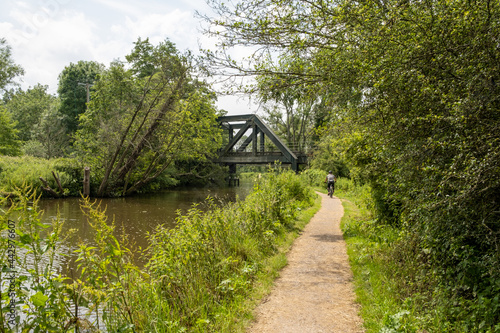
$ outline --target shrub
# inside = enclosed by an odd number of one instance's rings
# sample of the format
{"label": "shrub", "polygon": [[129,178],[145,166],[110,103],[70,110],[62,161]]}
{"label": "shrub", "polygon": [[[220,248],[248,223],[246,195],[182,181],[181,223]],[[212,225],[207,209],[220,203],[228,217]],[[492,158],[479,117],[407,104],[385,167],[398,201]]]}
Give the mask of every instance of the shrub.
{"label": "shrub", "polygon": [[[33,190],[28,187],[23,187],[17,194],[19,200],[6,207],[4,199],[0,199],[0,207],[5,207],[1,210],[0,219],[0,230],[3,234],[0,238],[0,258],[3,267],[0,272],[0,284],[2,288],[2,296],[0,300],[0,332],[55,332],[64,327],[68,330],[79,327],[84,323],[85,319],[80,319],[71,308],[74,300],[74,292],[68,285],[64,283],[66,279],[57,273],[55,263],[60,260],[61,249],[65,236],[61,235],[62,225],[61,220],[54,220],[50,226],[42,223],[40,217],[41,213],[36,208],[39,198]],[[8,286],[9,292],[4,294],[5,286]]]}
{"label": "shrub", "polygon": [[326,172],[322,170],[316,169],[307,169],[302,172],[301,171],[301,176],[310,186],[325,187],[326,187],[324,182],[326,177]]}
{"label": "shrub", "polygon": [[[66,158],[49,159],[50,160],[28,156],[16,157],[0,156],[0,187],[3,192],[14,192],[16,188],[21,188],[25,183],[36,189],[40,189],[42,183],[39,178],[41,177],[46,180],[51,188],[57,191],[58,186],[52,174],[54,171],[58,176],[64,191],[61,195],[65,196],[70,195],[77,196],[82,189],[83,167],[79,166],[75,160]],[[39,190],[42,196],[47,196],[47,193]]]}

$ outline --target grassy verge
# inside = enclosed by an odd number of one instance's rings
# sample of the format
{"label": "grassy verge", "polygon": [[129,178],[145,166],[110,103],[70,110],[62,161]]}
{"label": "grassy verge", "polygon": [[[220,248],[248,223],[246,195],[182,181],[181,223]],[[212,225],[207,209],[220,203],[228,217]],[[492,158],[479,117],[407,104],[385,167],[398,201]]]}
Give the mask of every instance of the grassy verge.
{"label": "grassy verge", "polygon": [[369,188],[367,186],[359,187],[346,180],[342,180],[335,194],[341,198],[344,209],[344,215],[341,222],[341,226],[347,246],[347,250],[351,267],[353,273],[357,300],[361,305],[361,315],[367,333],[384,332],[427,332],[419,329],[422,318],[414,306],[409,302],[410,298],[402,297],[408,290],[402,290],[401,269],[395,260],[393,248],[398,241],[399,231],[390,226],[379,224],[373,219]]}
{"label": "grassy verge", "polygon": [[227,332],[244,332],[254,318],[253,312],[263,298],[269,294],[276,278],[279,276],[279,272],[287,265],[287,254],[293,244],[294,240],[300,235],[300,231],[306,226],[314,215],[321,207],[321,197],[317,196],[312,207],[302,211],[299,214],[295,223],[295,228],[289,232],[281,236],[277,241],[278,252],[266,259],[262,263],[262,269],[257,276],[253,288],[248,295],[248,299],[241,303],[239,313],[241,313],[245,319],[241,321]]}
{"label": "grassy verge", "polygon": [[344,216],[341,225],[347,245],[349,260],[354,277],[357,300],[361,305],[361,313],[367,333],[374,332],[379,332],[384,328],[389,314],[393,314],[398,307],[393,291],[395,287],[388,274],[387,263],[382,254],[388,245],[387,240],[393,237],[391,230],[377,229],[370,220],[371,216],[368,210],[361,209],[349,200],[341,199],[344,207]]}
{"label": "grassy verge", "polygon": [[[160,231],[153,239],[152,251],[154,255],[150,263],[151,272],[156,276],[169,276],[169,284],[161,283],[166,290],[165,296],[176,300],[171,309],[175,323],[175,327],[184,328],[192,332],[242,332],[252,319],[252,311],[260,298],[268,292],[279,271],[286,263],[285,253],[312,213],[308,208],[314,201],[312,192],[291,172],[263,175],[254,186],[254,191],[242,202],[219,209],[215,209],[200,219],[193,215],[180,223],[179,228],[173,233]],[[182,244],[189,238],[189,247],[179,253],[179,247],[184,246],[175,239],[165,244],[164,239],[178,236]],[[187,261],[186,272],[179,271],[177,263]],[[168,266],[176,266],[176,271],[169,270]],[[176,287],[172,288],[172,281],[176,281]],[[190,280],[184,278],[191,275]],[[187,252],[190,258],[185,258]],[[192,309],[198,309],[192,314]]]}
{"label": "grassy verge", "polygon": [[[47,181],[48,186],[56,192],[60,196],[78,196],[80,191],[82,191],[83,167],[78,166],[75,160],[64,158],[50,159],[50,160],[28,156],[17,157],[5,156],[0,156],[0,192],[4,195],[10,195],[16,192],[16,189],[25,187],[23,186],[28,185],[33,188],[37,189],[42,196],[54,196],[41,189],[42,185],[40,177]],[[61,184],[63,190],[60,191],[52,172],[56,174]]]}
{"label": "grassy verge", "polygon": [[[84,200],[82,208],[96,234],[93,248],[82,243],[78,250],[79,278],[63,284],[64,277],[55,277],[50,267],[42,271],[28,270],[15,278],[24,281],[43,281],[30,289],[14,288],[12,296],[0,299],[0,314],[10,310],[11,301],[16,299],[14,313],[23,314],[24,322],[15,317],[20,332],[37,327],[42,331],[58,331],[63,326],[67,332],[86,326],[88,332],[97,332],[99,327],[111,332],[242,332],[252,318],[252,311],[260,298],[268,292],[277,273],[286,263],[285,255],[293,240],[319,207],[320,203],[313,192],[292,172],[272,172],[261,177],[254,186],[254,191],[243,200],[223,207],[208,202],[212,209],[205,213],[194,207],[185,216],[180,216],[174,229],[158,228],[150,237],[150,246],[142,252],[129,244],[125,235],[117,238],[114,233],[115,222],[108,220],[105,211],[88,200]],[[21,194],[19,200],[0,214],[2,229],[11,228],[12,215],[17,217],[16,230],[8,231],[20,237],[12,244],[2,237],[0,244],[1,260],[6,259],[10,247],[31,248],[40,263],[52,263],[57,252],[57,235],[39,222],[35,197]],[[142,253],[148,257],[149,263],[142,269],[134,265],[132,258]],[[29,261],[30,252],[18,251],[14,260],[18,264]],[[5,322],[0,321],[0,328],[8,329]],[[0,283],[8,282],[0,273]],[[93,317],[86,316],[85,309],[93,313]],[[40,230],[29,228],[38,225]]]}

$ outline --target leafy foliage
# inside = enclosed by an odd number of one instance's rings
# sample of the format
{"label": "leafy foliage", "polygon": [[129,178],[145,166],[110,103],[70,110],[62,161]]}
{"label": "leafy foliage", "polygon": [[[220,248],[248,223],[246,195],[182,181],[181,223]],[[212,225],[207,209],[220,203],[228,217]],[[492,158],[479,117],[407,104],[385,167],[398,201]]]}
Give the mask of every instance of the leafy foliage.
{"label": "leafy foliage", "polygon": [[[65,238],[61,234],[62,224],[60,220],[53,221],[53,225],[46,225],[40,221],[40,212],[35,208],[39,199],[34,191],[25,186],[17,190],[19,201],[12,202],[8,208],[2,209],[0,216],[0,223],[2,234],[8,232],[8,237],[0,237],[0,252],[2,267],[0,274],[0,282],[2,286],[2,297],[0,301],[0,323],[2,331],[45,332],[58,332],[80,327],[86,320],[79,317],[70,306],[75,304],[71,287],[64,283],[66,279],[56,271],[56,262],[62,257],[60,248]],[[9,288],[10,293],[3,293],[5,285]],[[6,203],[2,201],[2,208]]]}
{"label": "leafy foliage", "polygon": [[[481,331],[494,330],[499,319],[497,309],[500,259],[498,213],[500,206],[499,146],[500,106],[498,47],[500,4],[494,1],[361,1],[290,1],[267,0],[232,3],[210,1],[221,18],[208,19],[213,26],[206,32],[220,39],[221,52],[207,52],[207,58],[223,68],[220,72],[281,76],[282,86],[300,82],[330,100],[332,125],[325,141],[348,162],[354,166],[354,178],[371,184],[379,223],[390,223],[401,230],[401,246],[396,248],[399,253],[407,255],[404,265],[416,266],[425,265],[436,272],[441,281],[440,290],[448,295],[448,319],[459,327],[478,327]],[[230,47],[242,45],[253,47],[248,68],[226,56]],[[306,71],[301,72],[271,65],[274,59],[300,64],[304,58],[310,61]],[[426,280],[417,274],[415,283]],[[465,316],[472,319],[463,326]]]}
{"label": "leafy foliage", "polygon": [[81,129],[77,134],[76,146],[82,159],[91,166],[100,182],[96,195],[124,195],[136,192],[144,186],[158,177],[176,160],[195,159],[202,162],[220,145],[220,134],[216,127],[216,109],[214,105],[214,95],[205,84],[191,77],[192,61],[190,54],[181,55],[169,40],[152,47],[148,40],[143,41],[139,39],[131,55],[127,56],[132,69],[126,69],[122,63],[113,63],[110,68],[103,73],[95,84],[93,97],[88,110],[80,117]]}
{"label": "leafy foliage", "polygon": [[[273,127],[276,133],[285,139],[289,147],[296,151],[300,151],[304,152],[310,149],[312,145],[316,128],[319,125],[317,120],[323,116],[325,110],[323,100],[316,95],[316,92],[309,91],[310,87],[299,81],[298,83],[292,80],[288,80],[279,75],[263,74],[257,77],[257,84],[256,89],[259,96],[259,100],[263,103],[266,121]],[[293,63],[280,62],[279,66],[285,68],[277,68],[276,71],[286,71],[307,72],[307,60],[303,60],[301,64]]]}
{"label": "leafy foliage", "polygon": [[20,89],[10,91],[4,97],[6,110],[8,110],[16,124],[16,128],[19,135],[19,139],[23,141],[23,145],[22,149],[23,153],[31,156],[47,158],[59,157],[63,156],[68,146],[69,139],[66,133],[64,118],[59,111],[59,99],[47,93],[48,86],[43,86],[39,84],[24,91]]}
{"label": "leafy foliage", "polygon": [[20,142],[17,137],[18,132],[15,128],[15,124],[12,120],[10,114],[6,111],[4,107],[0,105],[0,155],[9,155],[13,156],[20,155]]}
{"label": "leafy foliage", "polygon": [[[8,195],[16,192],[18,188],[22,188],[25,183],[37,190],[41,184],[39,177],[44,178],[52,189],[57,189],[58,185],[54,179],[52,173],[53,172],[58,176],[64,191],[60,196],[78,196],[82,189],[83,167],[78,164],[76,160],[67,158],[59,158],[50,160],[28,156],[15,157],[7,156],[1,156],[0,159],[0,190]],[[41,195],[46,196],[45,191]]]}
{"label": "leafy foliage", "polygon": [[24,70],[20,66],[15,64],[11,58],[11,49],[4,38],[0,38],[0,91],[5,91],[7,86],[14,83],[14,77],[24,74]]}
{"label": "leafy foliage", "polygon": [[57,98],[47,93],[48,86],[44,86],[39,84],[24,91],[20,89],[14,91],[10,91],[4,98],[6,101],[5,106],[12,116],[13,120],[17,122],[16,127],[19,131],[19,138],[23,141],[27,141],[31,139],[33,126],[39,123],[43,114],[53,107],[57,107]]}
{"label": "leafy foliage", "polygon": [[[34,125],[32,129],[32,139],[24,145],[23,149],[24,153],[28,155],[50,159],[56,157],[68,156],[67,151],[69,147],[69,142],[64,123],[64,118],[59,111],[58,104],[54,104],[45,109],[40,118],[39,122]],[[29,144],[31,144],[31,149],[29,149]]]}
{"label": "leafy foliage", "polygon": [[64,119],[64,125],[68,133],[71,134],[77,131],[79,115],[85,112],[87,100],[89,97],[90,89],[97,77],[102,71],[104,66],[94,61],[78,61],[76,64],[72,63],[64,68],[59,77],[58,93],[61,101],[60,112]]}

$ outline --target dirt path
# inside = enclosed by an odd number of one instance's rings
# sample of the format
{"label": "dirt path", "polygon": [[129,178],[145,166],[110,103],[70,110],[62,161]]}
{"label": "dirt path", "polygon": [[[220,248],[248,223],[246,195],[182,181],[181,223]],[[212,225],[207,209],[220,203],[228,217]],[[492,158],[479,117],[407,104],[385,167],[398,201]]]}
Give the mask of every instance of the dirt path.
{"label": "dirt path", "polygon": [[252,333],[303,333],[364,332],[361,319],[358,315],[358,306],[354,301],[355,297],[352,284],[352,275],[347,257],[346,248],[339,225],[344,212],[339,198],[331,198],[321,193],[322,199],[322,205],[320,209],[305,228],[303,233],[295,242],[288,255],[288,264],[282,271],[273,288],[270,295],[265,298],[256,311],[256,322],[247,332]]}

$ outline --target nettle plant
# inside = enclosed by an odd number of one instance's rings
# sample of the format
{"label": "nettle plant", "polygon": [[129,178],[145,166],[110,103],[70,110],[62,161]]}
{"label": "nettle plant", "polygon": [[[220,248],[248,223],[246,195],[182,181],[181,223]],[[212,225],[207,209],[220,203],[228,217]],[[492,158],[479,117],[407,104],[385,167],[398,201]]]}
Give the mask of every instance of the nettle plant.
{"label": "nettle plant", "polygon": [[6,198],[0,200],[0,224],[1,228],[0,247],[1,266],[0,275],[1,294],[0,303],[0,331],[5,332],[13,331],[32,332],[61,331],[73,330],[88,322],[78,310],[80,305],[84,305],[84,300],[79,296],[78,290],[63,277],[60,272],[60,264],[63,254],[60,248],[65,238],[69,236],[71,232],[62,237],[61,233],[63,224],[59,218],[55,219],[49,224],[41,223],[41,213],[37,207],[39,197],[33,189],[27,186],[16,190],[16,200],[8,202]]}

